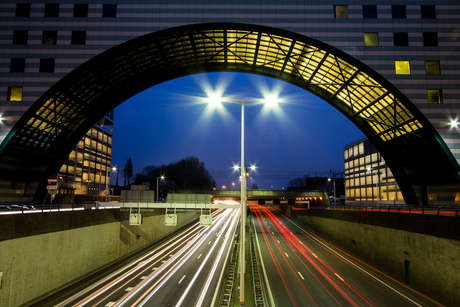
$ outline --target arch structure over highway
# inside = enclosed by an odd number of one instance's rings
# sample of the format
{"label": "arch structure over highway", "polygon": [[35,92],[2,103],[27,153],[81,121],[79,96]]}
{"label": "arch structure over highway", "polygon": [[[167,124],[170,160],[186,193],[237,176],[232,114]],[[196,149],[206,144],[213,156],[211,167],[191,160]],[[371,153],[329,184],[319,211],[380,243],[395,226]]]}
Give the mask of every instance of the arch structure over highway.
{"label": "arch structure over highway", "polygon": [[0,176],[4,179],[25,181],[35,188],[33,202],[43,201],[46,191],[46,177],[56,173],[72,148],[91,127],[104,115],[129,98],[150,87],[172,79],[193,74],[226,71],[257,74],[282,80],[302,88],[325,100],[346,116],[367,136],[380,152],[393,173],[408,203],[421,203],[416,187],[456,183],[458,164],[442,139],[432,125],[415,105],[392,84],[372,69],[355,58],[329,45],[294,32],[268,27],[249,24],[221,23],[208,23],[183,26],[162,30],[133,39],[112,48],[94,57],[67,74],[42,95],[24,114],[9,133],[0,148]]}

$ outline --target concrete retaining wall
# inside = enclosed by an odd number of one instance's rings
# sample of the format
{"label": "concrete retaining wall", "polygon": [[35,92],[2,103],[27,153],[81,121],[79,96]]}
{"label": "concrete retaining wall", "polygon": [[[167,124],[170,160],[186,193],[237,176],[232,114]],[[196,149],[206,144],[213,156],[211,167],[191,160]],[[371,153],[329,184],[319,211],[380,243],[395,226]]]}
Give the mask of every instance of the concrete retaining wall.
{"label": "concrete retaining wall", "polygon": [[1,283],[0,306],[19,306],[56,291],[64,285],[68,285],[115,262],[171,233],[193,221],[199,217],[199,213],[192,212],[180,213],[178,217],[178,225],[174,227],[164,227],[164,210],[158,209],[142,213],[144,217],[142,226],[130,226],[128,220],[128,212],[122,212],[118,210],[95,210],[76,212],[65,212],[30,214],[11,216],[1,216],[0,223],[0,271],[4,273]]}
{"label": "concrete retaining wall", "polygon": [[[404,228],[400,222],[399,227],[384,227],[375,225],[369,221],[381,221],[385,219],[397,221],[402,218],[396,214],[387,213],[383,219],[382,214],[374,213],[374,217],[367,215],[367,223],[351,222],[343,219],[353,213],[339,214],[335,213],[315,212],[304,215],[298,215],[291,211],[292,217],[308,227],[315,233],[325,238],[371,264],[378,269],[421,292],[427,294],[436,300],[450,306],[457,306],[460,301],[460,246],[459,240],[449,238],[449,236],[440,237],[420,232],[402,230],[397,228]],[[435,224],[444,224],[444,233],[449,234],[448,230],[452,231],[457,228],[459,223],[457,218],[432,216],[428,219]],[[411,214],[410,221],[420,229],[430,229],[426,223],[426,217]],[[452,237],[456,237],[459,233],[452,233]],[[406,274],[406,265],[409,265],[409,270]],[[402,220],[409,219],[408,214]],[[399,223],[393,222],[395,226]]]}

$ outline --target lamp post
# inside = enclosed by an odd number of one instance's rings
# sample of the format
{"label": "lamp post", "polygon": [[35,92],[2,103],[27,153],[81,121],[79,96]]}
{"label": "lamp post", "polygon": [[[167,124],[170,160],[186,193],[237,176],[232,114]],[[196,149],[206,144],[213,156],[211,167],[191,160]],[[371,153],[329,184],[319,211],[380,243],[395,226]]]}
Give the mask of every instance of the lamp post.
{"label": "lamp post", "polygon": [[334,205],[336,205],[336,191],[335,178],[328,178],[328,181],[332,181],[331,180],[333,181],[334,195]]}
{"label": "lamp post", "polygon": [[241,100],[214,97],[210,98],[210,103],[215,104],[219,104],[223,101],[228,101],[241,102],[241,207],[241,214],[240,237],[240,307],[244,305],[244,279],[245,257],[245,231],[246,209],[246,171],[244,165],[244,103],[251,101],[263,101],[267,104],[274,104],[277,102],[277,98],[265,99]]}
{"label": "lamp post", "polygon": [[163,176],[159,176],[161,177],[157,177],[157,194],[156,201],[158,202],[159,199],[158,198],[159,188],[158,190],[159,184],[159,179],[164,180],[165,177]]}
{"label": "lamp post", "polygon": [[114,172],[115,170],[117,174],[116,181],[116,187],[115,191],[117,191],[118,187],[118,180],[119,170],[119,166],[115,166],[117,167],[113,167],[112,169]]}

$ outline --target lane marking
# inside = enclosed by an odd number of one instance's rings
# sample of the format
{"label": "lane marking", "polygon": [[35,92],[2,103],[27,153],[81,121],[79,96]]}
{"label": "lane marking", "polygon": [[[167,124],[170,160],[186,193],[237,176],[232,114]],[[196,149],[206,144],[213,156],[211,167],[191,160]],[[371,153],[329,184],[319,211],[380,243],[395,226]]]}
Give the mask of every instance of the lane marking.
{"label": "lane marking", "polygon": [[201,254],[200,254],[197,259],[201,259],[199,258],[203,255]]}
{"label": "lane marking", "polygon": [[131,291],[134,287],[129,287],[125,289],[125,292],[127,292]]}
{"label": "lane marking", "polygon": [[180,280],[178,283],[180,284],[186,276],[185,274]]}
{"label": "lane marking", "polygon": [[344,280],[339,274],[335,273],[334,273],[343,283],[344,281]]}
{"label": "lane marking", "polygon": [[106,304],[105,307],[109,307],[115,304],[115,302],[110,302]]}
{"label": "lane marking", "polygon": [[303,276],[299,271],[298,274],[301,278],[303,281],[304,279],[304,277]]}
{"label": "lane marking", "polygon": [[208,245],[211,244],[212,241],[211,240],[208,244]]}
{"label": "lane marking", "polygon": [[149,276],[141,276],[140,280],[141,279],[142,280],[147,278]]}
{"label": "lane marking", "polygon": [[278,240],[277,241],[280,245],[280,241]]}
{"label": "lane marking", "polygon": [[285,252],[286,257],[289,257],[287,253]]}

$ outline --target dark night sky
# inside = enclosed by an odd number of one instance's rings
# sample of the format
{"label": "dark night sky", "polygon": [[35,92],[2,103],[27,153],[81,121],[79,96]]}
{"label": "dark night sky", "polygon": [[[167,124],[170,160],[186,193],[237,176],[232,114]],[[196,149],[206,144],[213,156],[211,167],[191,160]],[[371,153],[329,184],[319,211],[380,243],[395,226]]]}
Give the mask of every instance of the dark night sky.
{"label": "dark night sky", "polygon": [[248,188],[257,183],[259,189],[279,189],[286,188],[289,180],[309,174],[328,176],[330,170],[337,172],[343,171],[343,147],[364,135],[347,118],[324,101],[304,90],[284,82],[255,75],[231,73],[209,73],[180,78],[155,86],[131,98],[115,109],[114,135],[112,165],[117,165],[123,168],[129,156],[133,162],[134,173],[140,172],[143,167],[150,165],[158,166],[178,161],[188,156],[194,156],[203,161],[217,183],[218,190],[225,184],[230,189],[233,181],[239,190],[238,175],[232,168],[234,164],[240,164],[241,142],[241,102],[224,102],[222,107],[216,108],[208,104],[206,98],[213,93],[220,93],[223,97],[241,100],[257,99],[277,94],[280,100],[276,108],[269,108],[259,102],[245,102],[245,165],[257,165],[257,170],[251,173],[252,178],[248,180]]}

